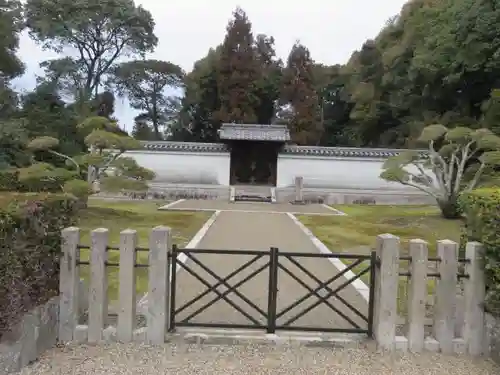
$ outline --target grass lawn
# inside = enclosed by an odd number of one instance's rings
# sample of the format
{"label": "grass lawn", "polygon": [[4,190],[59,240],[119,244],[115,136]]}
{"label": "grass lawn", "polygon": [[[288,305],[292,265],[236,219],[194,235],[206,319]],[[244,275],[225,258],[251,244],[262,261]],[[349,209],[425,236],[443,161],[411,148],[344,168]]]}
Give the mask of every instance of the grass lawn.
{"label": "grass lawn", "polygon": [[[158,207],[165,204],[152,201],[116,201],[91,199],[87,209],[81,211],[79,215],[78,226],[81,232],[81,245],[90,245],[90,231],[97,228],[109,228],[109,246],[119,246],[119,232],[125,229],[136,229],[138,234],[138,247],[148,247],[149,234],[152,228],[161,225],[172,227],[173,232],[173,242],[181,247],[186,245],[193,236],[199,230],[212,214],[208,212],[166,211],[158,211]],[[111,302],[117,299],[119,283],[118,278],[118,267],[109,267],[108,278],[108,296]],[[148,285],[147,268],[137,268],[137,293],[142,294],[147,291]],[[137,252],[137,263],[148,263],[148,252]],[[108,251],[108,258],[109,262],[119,262],[119,251]],[[88,266],[81,266],[82,279],[88,280],[89,272]],[[82,249],[80,254],[81,260],[89,260],[89,251]]]}
{"label": "grass lawn", "polygon": [[462,225],[462,220],[447,220],[440,217],[438,209],[432,206],[394,206],[372,205],[337,205],[334,207],[344,212],[348,216],[299,216],[300,221],[308,227],[325,245],[335,252],[345,251],[351,248],[362,246],[374,247],[377,235],[387,233],[400,237],[402,244],[402,251],[406,251],[410,239],[420,238],[429,242],[429,256],[435,256],[436,240],[448,239],[459,242]]}
{"label": "grass lawn", "polygon": [[[333,252],[358,252],[367,253],[374,248],[377,235],[387,233],[400,237],[402,254],[408,253],[408,240],[417,238],[425,240],[429,243],[429,257],[436,257],[436,241],[444,239],[459,241],[463,224],[462,220],[447,220],[440,217],[439,210],[433,206],[395,206],[373,205],[334,205],[336,209],[345,212],[348,216],[298,216],[299,220],[305,225]],[[406,276],[400,281],[400,298],[406,295]],[[400,299],[400,313],[406,312],[405,301]],[[429,294],[434,290],[434,280],[429,279]],[[357,267],[353,271],[361,271],[367,265]],[[401,261],[401,268],[407,268],[407,262]],[[368,282],[369,274],[364,274],[363,281]]]}

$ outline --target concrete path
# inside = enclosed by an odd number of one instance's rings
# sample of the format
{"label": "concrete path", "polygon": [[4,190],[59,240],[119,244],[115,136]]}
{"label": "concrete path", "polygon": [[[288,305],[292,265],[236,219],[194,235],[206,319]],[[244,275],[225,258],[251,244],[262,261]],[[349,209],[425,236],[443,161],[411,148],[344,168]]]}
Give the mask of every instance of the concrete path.
{"label": "concrete path", "polygon": [[[202,249],[263,250],[276,247],[285,252],[302,252],[318,255],[318,251],[309,238],[300,229],[289,216],[281,213],[222,211],[203,239],[197,247]],[[292,326],[327,328],[354,328],[352,323],[347,321],[326,304],[322,303],[294,322]],[[250,320],[223,300],[219,300],[191,320],[191,322],[211,323],[252,324]],[[194,254],[193,256],[220,277],[225,277],[251,259],[254,256],[244,255]],[[247,299],[256,305],[263,312],[267,312],[268,296],[268,267],[237,289]],[[283,270],[279,270],[278,281],[278,294],[277,311],[281,311],[309,292]],[[177,274],[177,286],[176,307],[179,308],[203,292],[206,288],[203,284],[188,272],[181,269]],[[339,272],[327,258],[295,258],[300,265],[306,269],[323,283]],[[367,317],[367,303],[351,285],[339,292],[340,296]],[[267,324],[264,316],[240,297],[231,292],[227,297],[262,325]],[[289,260],[280,256],[280,263],[311,288],[318,288],[318,282],[313,280]],[[361,328],[366,328],[368,324],[336,298],[330,298],[329,302]],[[316,296],[312,296],[279,318],[277,324],[283,324],[319,300]],[[204,305],[209,303],[217,296],[212,292],[178,314],[176,320],[181,321]],[[266,264],[268,257],[263,257],[228,282],[231,286]],[[215,284],[216,280],[189,258],[185,264],[211,284]],[[329,286],[333,288],[347,280],[342,277]],[[222,293],[228,288],[221,286],[218,290]],[[320,294],[325,295],[324,288]]]}
{"label": "concrete path", "polygon": [[248,202],[232,202],[217,200],[183,200],[183,199],[159,208],[161,209],[176,210],[197,210],[214,211],[218,210],[223,211],[236,211],[255,212],[278,213],[284,213],[286,212],[298,214],[323,215],[342,215],[343,213],[331,207],[324,204],[319,204],[297,205],[286,203],[278,203],[272,204],[268,203]]}

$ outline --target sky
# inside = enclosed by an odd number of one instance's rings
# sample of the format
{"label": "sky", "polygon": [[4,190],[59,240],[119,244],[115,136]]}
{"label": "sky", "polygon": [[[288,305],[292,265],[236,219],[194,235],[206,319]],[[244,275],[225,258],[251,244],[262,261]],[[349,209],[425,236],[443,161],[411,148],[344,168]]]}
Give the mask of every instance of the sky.
{"label": "sky", "polygon": [[[152,13],[156,23],[155,33],[160,40],[155,52],[148,57],[172,62],[179,65],[188,73],[195,62],[205,56],[209,49],[221,43],[224,37],[227,24],[235,8],[239,6],[244,10],[252,23],[254,35],[261,33],[274,36],[277,55],[285,60],[294,42],[299,41],[310,50],[312,58],[317,62],[330,65],[346,62],[354,51],[360,48],[366,40],[375,37],[388,20],[398,13],[407,0],[309,0],[305,1],[255,0],[184,0],[180,1],[136,0],[136,4],[140,4]],[[44,51],[31,40],[27,34],[22,34],[19,55],[26,65],[26,73],[13,83],[18,90],[30,90],[35,86],[36,76],[40,74],[39,63],[45,60],[60,57],[54,52]],[[131,130],[135,113],[125,100],[117,99],[115,114],[120,121],[120,125],[126,129]]]}

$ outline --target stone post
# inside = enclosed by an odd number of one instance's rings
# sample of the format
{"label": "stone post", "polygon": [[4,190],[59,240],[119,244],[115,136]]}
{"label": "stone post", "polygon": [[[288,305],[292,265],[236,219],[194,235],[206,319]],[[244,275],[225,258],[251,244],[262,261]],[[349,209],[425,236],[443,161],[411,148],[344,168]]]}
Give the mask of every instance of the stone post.
{"label": "stone post", "polygon": [[59,287],[60,291],[59,308],[59,328],[58,337],[60,342],[65,343],[72,341],[75,330],[78,323],[79,309],[78,303],[79,297],[79,285],[80,281],[79,274],[79,268],[77,264],[79,257],[79,250],[78,248],[80,237],[79,229],[75,227],[70,227],[62,230],[62,243],[61,247],[62,255],[60,263],[60,283]]}
{"label": "stone post", "polygon": [[457,243],[449,240],[442,240],[437,242],[437,252],[440,260],[438,269],[440,276],[436,281],[436,286],[435,291],[436,299],[434,315],[434,335],[440,346],[441,352],[445,354],[452,354],[454,351],[454,344],[455,320],[456,294],[458,263],[458,252],[459,248]]}
{"label": "stone post", "polygon": [[411,352],[418,353],[423,351],[425,338],[424,331],[426,312],[427,288],[427,271],[428,249],[427,242],[420,239],[415,239],[410,241],[409,247],[411,259],[411,276],[409,288],[408,299],[408,347]]}
{"label": "stone post", "polygon": [[465,273],[469,276],[468,279],[464,279],[465,288],[464,289],[464,331],[463,335],[468,355],[477,356],[482,354],[484,350],[485,332],[485,314],[483,305],[485,298],[485,288],[484,271],[482,267],[483,246],[479,243],[475,242],[469,242],[466,246],[466,257],[469,261],[465,268]]}
{"label": "stone post", "polygon": [[399,276],[399,265],[400,243],[399,238],[390,234],[377,235],[377,243],[376,250],[378,258],[380,262],[375,274],[375,300],[374,323],[374,333],[377,344],[380,349],[393,351],[395,348],[395,344],[397,317],[397,303]]}
{"label": "stone post", "polygon": [[133,333],[135,329],[136,321],[136,276],[135,267],[136,261],[137,231],[128,229],[120,232],[120,251],[119,274],[119,302],[120,308],[118,316],[117,333],[117,338],[120,342],[127,343],[133,341]]}
{"label": "stone post", "polygon": [[108,308],[107,289],[108,284],[107,279],[107,271],[106,267],[108,238],[109,236],[108,229],[103,228],[98,228],[91,232],[90,276],[88,326],[88,343],[98,343],[104,339],[103,332],[107,323]]}
{"label": "stone post", "polygon": [[170,267],[168,259],[168,254],[171,250],[171,229],[168,227],[160,226],[153,229],[150,235],[149,256],[149,280],[147,326],[147,342],[151,344],[163,344],[165,341],[165,336],[167,328],[170,292]]}
{"label": "stone post", "polygon": [[295,177],[295,201],[298,202],[302,202],[303,200],[303,178],[302,176],[299,176]]}

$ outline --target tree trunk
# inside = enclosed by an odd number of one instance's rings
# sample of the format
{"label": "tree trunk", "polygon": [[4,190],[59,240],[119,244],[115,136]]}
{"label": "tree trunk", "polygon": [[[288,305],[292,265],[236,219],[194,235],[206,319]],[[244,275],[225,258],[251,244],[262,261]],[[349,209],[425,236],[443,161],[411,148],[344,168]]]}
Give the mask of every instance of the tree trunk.
{"label": "tree trunk", "polygon": [[438,204],[441,211],[443,217],[447,219],[457,219],[461,218],[462,214],[461,208],[460,208],[457,197],[450,197],[449,199],[445,200],[438,200]]}

